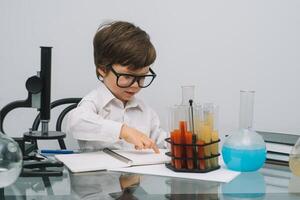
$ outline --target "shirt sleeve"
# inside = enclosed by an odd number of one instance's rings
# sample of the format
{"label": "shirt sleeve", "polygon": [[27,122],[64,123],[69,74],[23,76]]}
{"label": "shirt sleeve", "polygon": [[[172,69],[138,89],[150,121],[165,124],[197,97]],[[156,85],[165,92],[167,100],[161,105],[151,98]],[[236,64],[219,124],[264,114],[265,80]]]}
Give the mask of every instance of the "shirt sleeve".
{"label": "shirt sleeve", "polygon": [[152,111],[151,129],[150,134],[150,138],[154,140],[159,148],[167,148],[167,142],[165,142],[165,140],[168,136],[168,133],[160,127],[160,121],[158,115],[157,116],[156,112]]}
{"label": "shirt sleeve", "polygon": [[122,125],[122,123],[111,120],[104,119],[103,117],[97,114],[97,109],[94,103],[88,100],[84,100],[79,104],[77,108],[73,109],[69,114],[67,120],[66,132],[73,135],[74,138],[78,140],[97,141],[112,143],[119,141],[119,137]]}

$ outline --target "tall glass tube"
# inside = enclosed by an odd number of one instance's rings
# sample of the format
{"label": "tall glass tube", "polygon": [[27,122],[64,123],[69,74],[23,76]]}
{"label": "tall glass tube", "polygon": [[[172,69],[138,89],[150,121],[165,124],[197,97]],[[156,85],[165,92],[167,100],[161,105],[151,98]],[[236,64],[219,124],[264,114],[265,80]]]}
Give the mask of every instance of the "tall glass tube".
{"label": "tall glass tube", "polygon": [[250,129],[252,128],[253,118],[254,98],[255,91],[242,91],[241,89],[240,94],[240,104],[239,123],[239,128],[242,129]]}
{"label": "tall glass tube", "polygon": [[194,94],[195,86],[193,85],[187,85],[185,86],[181,86],[182,90],[182,100],[181,105],[189,105],[189,100],[194,100]]}

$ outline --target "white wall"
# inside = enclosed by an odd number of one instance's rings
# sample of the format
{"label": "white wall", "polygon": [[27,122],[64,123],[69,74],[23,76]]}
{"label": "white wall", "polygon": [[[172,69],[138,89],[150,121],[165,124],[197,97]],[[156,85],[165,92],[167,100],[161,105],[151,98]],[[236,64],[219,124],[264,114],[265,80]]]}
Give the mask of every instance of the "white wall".
{"label": "white wall", "polygon": [[[158,53],[154,68],[159,76],[151,87],[144,90],[140,95],[148,101],[157,111],[161,117],[163,126],[167,128],[166,117],[166,107],[181,102],[181,85],[192,84],[196,85],[196,100],[203,102],[211,101],[220,105],[220,126],[222,135],[238,126],[239,89],[256,90],[254,121],[254,128],[261,130],[291,133],[300,133],[300,85],[298,79],[300,71],[300,1],[296,0],[223,0],[205,1],[196,0],[184,1],[166,0],[162,1],[120,0],[91,0],[87,1],[73,0],[0,0],[0,108],[12,100],[25,99],[27,94],[24,84],[28,77],[35,74],[39,70],[40,54],[39,46],[48,45],[53,46],[52,73],[52,100],[65,97],[83,96],[97,85],[94,70],[92,51],[92,38],[99,24],[106,20],[123,20],[134,22],[149,33]],[[36,111],[25,109],[18,112],[12,112],[7,118],[5,124],[11,135],[21,135],[29,126]],[[73,141],[68,140],[68,145],[73,146]]]}

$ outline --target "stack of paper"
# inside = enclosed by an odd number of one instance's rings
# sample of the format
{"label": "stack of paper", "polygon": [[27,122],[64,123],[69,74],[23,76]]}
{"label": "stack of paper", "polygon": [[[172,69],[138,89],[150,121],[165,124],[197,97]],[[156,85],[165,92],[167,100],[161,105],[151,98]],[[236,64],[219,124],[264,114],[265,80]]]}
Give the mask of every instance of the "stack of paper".
{"label": "stack of paper", "polygon": [[269,132],[261,131],[257,131],[263,138],[264,139],[266,143],[267,153],[267,161],[265,162],[288,165],[289,158],[292,148],[293,147],[300,136],[299,135],[282,133]]}
{"label": "stack of paper", "polygon": [[289,160],[289,155],[292,149],[292,146],[283,144],[269,143],[267,141],[266,145],[267,151],[267,159],[272,160],[282,161],[287,163]]}

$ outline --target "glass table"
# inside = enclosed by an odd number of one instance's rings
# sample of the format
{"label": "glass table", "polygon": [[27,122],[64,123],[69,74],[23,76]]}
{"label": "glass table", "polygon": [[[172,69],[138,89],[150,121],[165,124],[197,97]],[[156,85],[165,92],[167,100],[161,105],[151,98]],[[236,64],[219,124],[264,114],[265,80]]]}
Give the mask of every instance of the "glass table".
{"label": "glass table", "polygon": [[283,166],[267,164],[257,172],[246,173],[242,173],[229,183],[225,183],[166,177],[113,172],[103,171],[77,174],[73,174],[65,168],[62,177],[51,177],[47,178],[35,177],[19,177],[17,181],[12,185],[3,189],[1,200],[22,199],[30,200],[49,199],[106,199],[170,199],[174,200],[181,199],[187,200],[192,199],[270,199],[300,199],[300,178],[292,174],[287,166]]}

